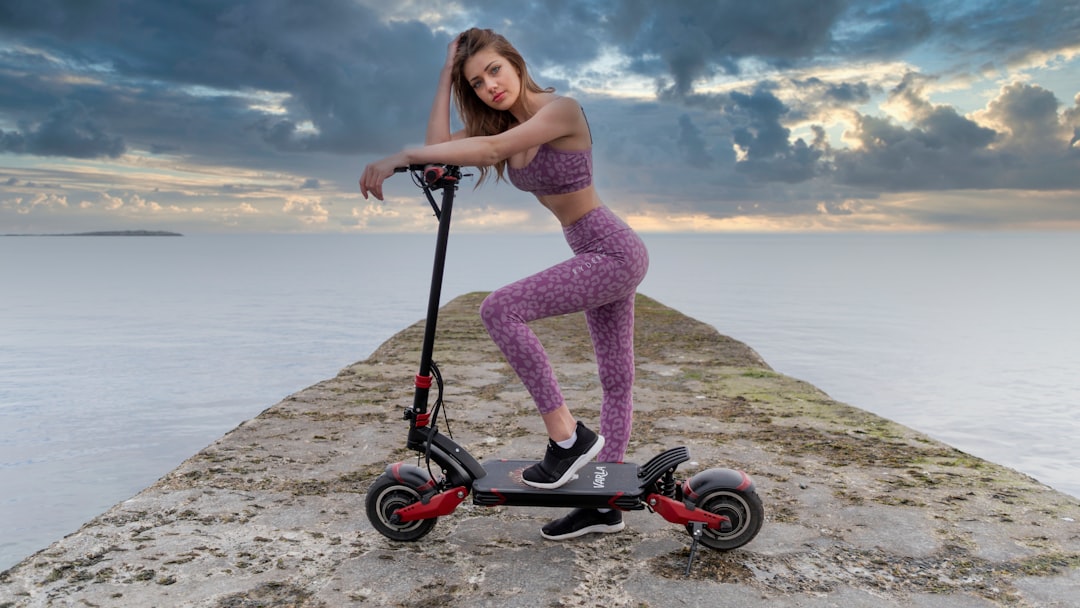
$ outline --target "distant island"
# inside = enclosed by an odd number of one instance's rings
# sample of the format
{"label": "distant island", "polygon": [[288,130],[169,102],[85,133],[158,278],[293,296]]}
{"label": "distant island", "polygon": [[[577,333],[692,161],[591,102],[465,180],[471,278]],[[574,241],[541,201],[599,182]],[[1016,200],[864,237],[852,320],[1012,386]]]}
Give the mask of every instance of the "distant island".
{"label": "distant island", "polygon": [[112,237],[119,236],[150,237],[158,237],[162,236],[171,237],[178,237],[183,235],[179,233],[164,231],[136,230],[123,230],[119,231],[101,231],[77,233],[49,234],[8,234],[3,236],[101,236]]}

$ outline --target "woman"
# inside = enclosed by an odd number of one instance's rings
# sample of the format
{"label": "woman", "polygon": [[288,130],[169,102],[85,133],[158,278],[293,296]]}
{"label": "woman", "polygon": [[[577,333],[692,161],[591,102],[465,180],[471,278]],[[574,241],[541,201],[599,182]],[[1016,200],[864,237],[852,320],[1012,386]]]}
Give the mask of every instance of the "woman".
{"label": "woman", "polygon": [[[440,163],[479,167],[481,184],[494,167],[498,180],[506,176],[516,187],[532,193],[559,220],[575,257],[491,293],[479,309],[487,330],[530,393],[544,421],[550,440],[543,460],[523,471],[523,483],[548,490],[564,485],[594,457],[603,462],[622,462],[630,436],[632,413],[634,296],[648,266],[648,253],[636,234],[601,203],[592,181],[591,133],[584,113],[576,101],[540,87],[530,78],[523,58],[506,39],[492,31],[473,28],[459,35],[450,45],[429,120],[424,147],[404,150],[366,166],[360,182],[361,194],[382,200],[382,184],[397,168],[413,164]],[[575,419],[569,411],[542,345],[526,324],[532,320],[584,311],[597,359],[603,393],[599,435]],[[619,510],[574,509],[569,515],[543,526],[542,535],[555,541],[594,532],[616,532],[624,528]],[[450,131],[450,102],[452,94],[465,128],[455,134]]]}

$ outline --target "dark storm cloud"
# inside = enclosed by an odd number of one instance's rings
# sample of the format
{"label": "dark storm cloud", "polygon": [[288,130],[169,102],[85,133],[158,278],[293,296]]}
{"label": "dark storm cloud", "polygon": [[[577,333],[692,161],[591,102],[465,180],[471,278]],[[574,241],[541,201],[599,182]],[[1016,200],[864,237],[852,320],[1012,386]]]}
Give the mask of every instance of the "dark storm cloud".
{"label": "dark storm cloud", "polygon": [[[635,175],[658,174],[684,177],[662,183],[643,180],[632,185],[659,198],[664,188],[673,193],[709,185],[708,195],[682,205],[719,217],[733,212],[723,201],[753,201],[760,212],[785,214],[806,212],[821,202],[839,202],[849,196],[872,198],[878,193],[968,189],[1016,189],[1051,190],[1080,188],[1079,155],[1071,150],[1067,134],[1080,125],[1080,107],[1058,115],[1060,104],[1050,91],[1032,85],[1018,84],[1005,88],[979,117],[966,117],[950,106],[928,102],[927,87],[934,79],[910,73],[888,94],[889,104],[904,109],[910,120],[902,124],[891,118],[858,113],[850,108],[868,99],[870,87],[863,82],[839,87],[816,81],[792,82],[806,94],[789,104],[777,97],[781,82],[761,82],[753,91],[690,95],[681,99],[683,114],[649,119],[667,127],[641,136],[639,152],[630,157],[626,141],[619,140],[620,167]],[[809,124],[807,138],[793,136],[789,123],[812,119],[811,110],[824,107],[844,108],[856,121],[847,135],[859,144],[849,149],[831,146],[823,125]],[[708,165],[690,162],[690,155],[707,149],[711,153]],[[619,127],[603,137],[625,137]],[[739,156],[716,153],[735,146]]]}
{"label": "dark storm cloud", "polygon": [[[5,153],[109,158],[133,150],[176,155],[204,164],[283,169],[296,173],[300,190],[323,189],[355,180],[348,156],[385,153],[422,140],[430,101],[451,32],[476,24],[503,31],[536,68],[556,67],[570,79],[592,78],[583,70],[609,49],[617,51],[635,73],[655,80],[658,100],[583,99],[597,136],[598,181],[648,200],[738,200],[780,206],[791,200],[819,201],[840,189],[883,189],[1075,187],[1080,101],[1061,118],[1055,93],[1030,84],[1010,86],[978,118],[928,101],[922,77],[909,77],[891,92],[856,75],[825,82],[810,70],[878,60],[916,63],[907,52],[933,50],[940,64],[926,69],[941,73],[969,73],[988,61],[1002,63],[1077,44],[1080,12],[1075,2],[1002,0],[973,1],[763,0],[615,0],[475,1],[453,6],[431,0],[388,3],[335,0],[152,1],[148,0],[3,0],[0,7],[0,147]],[[772,81],[750,82],[733,91],[703,93],[703,79],[721,74],[753,79],[761,66],[811,71],[771,72]],[[848,134],[861,145],[844,150],[819,123],[833,110],[855,122]],[[911,112],[909,123],[867,113],[867,103],[884,93]],[[341,156],[335,176],[322,166],[331,154]],[[548,81],[563,93],[569,82]]]}
{"label": "dark storm cloud", "polygon": [[908,76],[891,94],[893,100],[907,105],[914,116],[911,127],[905,127],[885,118],[861,116],[853,135],[861,144],[856,148],[835,152],[836,179],[841,184],[868,185],[894,191],[910,191],[965,188],[980,189],[1000,188],[1042,190],[1080,188],[1075,156],[1070,155],[1063,135],[1067,129],[1058,113],[1060,103],[1053,93],[1038,86],[1018,83],[1007,87],[989,104],[982,118],[999,130],[959,115],[952,107],[929,104],[918,90],[918,79]]}
{"label": "dark storm cloud", "polygon": [[734,92],[728,96],[729,102],[725,109],[729,115],[739,114],[737,121],[740,125],[733,130],[733,142],[745,151],[747,157],[751,159],[763,159],[772,157],[785,151],[789,145],[790,130],[782,125],[781,119],[788,110],[785,104],[769,91],[763,89],[759,89],[750,94]]}
{"label": "dark storm cloud", "polygon": [[823,129],[816,126],[812,128],[815,138],[809,145],[801,138],[797,138],[794,142],[766,157],[750,157],[737,163],[736,169],[758,181],[767,182],[784,182],[792,184],[805,182],[827,171],[827,165],[823,163],[829,150]]}
{"label": "dark storm cloud", "polygon": [[691,166],[700,168],[707,167],[713,162],[706,148],[706,143],[700,131],[694,124],[689,115],[683,114],[679,119],[679,133],[677,143],[684,156],[685,161]]}
{"label": "dark storm cloud", "polygon": [[1026,3],[1013,0],[980,0],[960,3],[956,5],[948,3],[925,3],[932,10],[941,11],[933,17],[938,23],[937,31],[941,47],[961,56],[969,54],[991,57],[992,62],[1004,65],[1023,60],[1035,54],[1075,45],[1080,37],[1080,5],[1073,0],[1034,0]]}
{"label": "dark storm cloud", "polygon": [[7,152],[45,156],[63,156],[79,158],[117,157],[124,153],[126,147],[122,138],[108,135],[94,120],[89,117],[85,107],[77,102],[67,101],[54,110],[38,125],[25,127],[19,131],[5,132],[0,129],[0,149]]}
{"label": "dark storm cloud", "polygon": [[[751,121],[768,129],[778,128],[768,124],[769,111],[774,118],[781,115],[775,105],[763,99],[771,94],[763,93],[758,96],[761,103],[728,115],[719,109],[731,99],[708,98],[708,103],[683,107],[672,104],[638,103],[629,107],[614,100],[584,99],[591,114],[596,144],[598,186],[619,204],[632,207],[662,203],[664,209],[676,213],[703,214],[712,217],[731,217],[743,214],[739,205],[752,204],[759,212],[793,213],[810,208],[833,195],[826,189],[811,187],[787,188],[788,184],[809,179],[819,168],[807,159],[803,148],[812,148],[814,144],[798,141],[790,147],[777,146],[771,156],[761,152],[752,160],[738,158],[732,144],[732,131],[744,121]],[[761,173],[770,170],[776,173],[766,176]],[[755,110],[760,116],[749,116]],[[703,154],[709,162],[701,162]]]}
{"label": "dark storm cloud", "polygon": [[677,94],[690,93],[695,80],[718,73],[736,74],[740,72],[739,60],[753,57],[774,65],[783,66],[811,57],[829,45],[831,30],[848,3],[841,0],[822,0],[810,3],[779,0],[761,0],[753,2],[702,0],[658,4],[649,0],[613,0],[609,18],[611,39],[626,53],[635,59],[634,68],[645,74],[673,80],[672,87]]}
{"label": "dark storm cloud", "polygon": [[802,80],[794,80],[793,84],[799,89],[803,99],[808,100],[816,107],[847,107],[860,105],[869,102],[873,91],[871,86],[865,82],[851,82],[829,83],[815,77]]}
{"label": "dark storm cloud", "polygon": [[[829,147],[824,130],[819,126],[810,127],[814,138],[809,143],[801,138],[792,139],[792,130],[785,124],[795,118],[804,119],[804,109],[793,108],[776,96],[774,89],[780,85],[774,82],[762,82],[751,92],[734,91],[720,94],[695,94],[683,99],[685,105],[712,125],[710,133],[698,136],[712,140],[711,149],[727,147],[730,151],[733,147],[739,151],[724,156],[731,174],[725,174],[724,180],[739,176],[751,182],[799,183],[827,173]],[[828,92],[834,88],[818,82],[811,86],[811,97],[828,97]],[[747,198],[741,186],[736,189],[740,198]],[[709,142],[702,142],[701,147],[709,146]],[[822,105],[834,105],[833,100]]]}
{"label": "dark storm cloud", "polygon": [[[118,113],[109,123],[125,139],[156,149],[198,149],[204,134],[219,142],[251,146],[253,136],[280,150],[320,150],[344,153],[381,150],[401,143],[390,134],[411,129],[420,135],[432,84],[411,73],[435,74],[447,41],[417,22],[382,22],[372,10],[345,0],[252,0],[237,2],[65,2],[58,0],[11,0],[0,9],[0,32],[20,44],[19,50],[6,49],[0,69],[5,90],[20,90],[2,109],[21,123],[19,131],[5,133],[10,148],[55,125],[42,110],[58,112],[64,99],[79,99],[91,117]],[[287,95],[285,116],[254,109],[247,95],[259,91]],[[102,147],[109,135],[93,131],[85,123],[79,134]],[[78,75],[79,79],[56,79],[61,70]],[[140,112],[122,107],[138,99]],[[182,128],[170,128],[177,119],[183,122]]]}
{"label": "dark storm cloud", "polygon": [[1018,83],[1005,88],[1003,94],[988,105],[987,116],[1009,127],[1009,143],[1014,146],[1029,147],[1040,147],[1052,140],[1059,129],[1057,113],[1060,103],[1052,92],[1036,85],[1028,85]]}
{"label": "dark storm cloud", "polygon": [[591,2],[579,0],[553,0],[509,3],[504,0],[483,0],[468,3],[466,9],[475,21],[462,27],[491,27],[508,38],[523,54],[529,64],[534,66],[557,65],[561,66],[586,64],[597,57],[606,38],[608,2]]}
{"label": "dark storm cloud", "polygon": [[511,3],[495,0],[465,3],[462,25],[489,24],[507,35],[535,64],[582,65],[594,59],[606,44],[616,47],[629,58],[632,71],[656,78],[659,84],[679,94],[690,93],[699,79],[718,74],[740,74],[743,60],[751,59],[781,68],[834,59],[844,60],[893,59],[922,46],[944,52],[948,62],[969,67],[974,58],[1011,62],[1039,50],[1053,50],[1075,44],[1080,27],[1080,9],[1073,0],[964,0],[953,2],[906,0],[756,0],[672,0],[660,3],[649,0],[548,0]]}
{"label": "dark storm cloud", "polygon": [[869,58],[887,58],[896,56],[929,39],[935,31],[936,25],[927,7],[911,1],[895,2],[853,3],[834,40],[832,52],[847,56]]}
{"label": "dark storm cloud", "polygon": [[920,191],[940,189],[986,187],[984,180],[989,172],[999,167],[996,159],[982,146],[965,145],[961,142],[952,142],[934,129],[932,124],[921,121],[921,126],[906,128],[887,119],[864,115],[860,117],[854,133],[861,147],[851,150],[836,151],[836,178],[839,183],[858,186],[871,186],[892,191]]}

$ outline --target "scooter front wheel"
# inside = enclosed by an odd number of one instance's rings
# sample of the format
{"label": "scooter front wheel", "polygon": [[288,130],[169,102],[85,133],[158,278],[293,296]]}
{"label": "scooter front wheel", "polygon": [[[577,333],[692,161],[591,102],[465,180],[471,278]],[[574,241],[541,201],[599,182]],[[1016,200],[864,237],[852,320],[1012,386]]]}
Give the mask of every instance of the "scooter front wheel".
{"label": "scooter front wheel", "polygon": [[384,473],[369,488],[366,499],[366,510],[369,521],[376,530],[391,540],[400,541],[416,541],[430,532],[437,522],[437,518],[403,522],[397,522],[393,514],[399,509],[420,502],[421,496],[415,489]]}
{"label": "scooter front wheel", "polygon": [[[705,528],[699,542],[714,549],[726,551],[735,549],[748,543],[757,535],[763,523],[764,511],[761,499],[753,489],[745,490],[718,488],[707,492],[696,500],[696,506],[716,515],[726,516],[731,522],[731,529],[727,532]],[[687,531],[693,534],[692,526],[687,525]]]}

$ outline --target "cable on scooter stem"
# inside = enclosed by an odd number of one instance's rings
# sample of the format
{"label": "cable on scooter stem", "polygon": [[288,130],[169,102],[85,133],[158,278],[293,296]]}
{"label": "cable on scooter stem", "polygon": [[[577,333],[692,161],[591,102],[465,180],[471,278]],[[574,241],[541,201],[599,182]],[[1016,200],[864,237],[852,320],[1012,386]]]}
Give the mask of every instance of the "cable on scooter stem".
{"label": "cable on scooter stem", "polygon": [[[444,387],[441,374],[437,364],[433,360],[432,365],[432,374],[436,379],[438,388],[436,401],[433,407],[432,419],[437,425],[438,415],[443,409],[444,403],[443,394],[444,396],[443,387]],[[447,436],[453,440],[453,436],[448,415],[446,412],[442,412],[443,419],[447,430]]]}
{"label": "cable on scooter stem", "polygon": [[[395,173],[410,172],[414,184],[422,189],[437,219],[441,219],[441,209],[432,195],[433,186],[437,189],[445,186],[438,186],[437,183],[449,174],[453,174],[459,167],[435,163],[429,164],[412,164],[407,167],[398,167],[394,168]],[[459,176],[453,175],[450,180],[455,183]]]}
{"label": "cable on scooter stem", "polygon": [[[440,242],[445,243],[447,226],[443,225],[443,209],[436,201],[432,191],[444,189],[444,205],[449,207],[461,176],[458,166],[434,163],[428,164],[411,164],[406,167],[395,167],[394,172],[410,172],[414,184],[421,188],[433,211],[435,216],[440,222]],[[428,343],[427,331],[431,329],[433,305],[429,299],[428,328],[425,332],[425,341],[420,373],[434,379],[437,384],[437,398],[431,408],[424,445],[423,455],[428,473],[434,478],[430,466],[431,454],[437,430],[438,417],[444,403],[444,386],[442,377],[437,365],[430,357],[430,349],[432,345]],[[414,409],[419,399],[424,399],[423,407],[426,411],[427,389],[430,385],[430,379],[421,396],[419,384],[414,401]],[[453,439],[448,416],[443,412],[449,438]],[[441,268],[440,255],[437,247],[436,266]],[[438,289],[433,278],[433,294]],[[441,284],[441,269],[439,279]],[[425,365],[430,369],[424,370]]]}
{"label": "cable on scooter stem", "polygon": [[[431,418],[428,429],[424,455],[425,465],[429,474],[434,478],[430,465],[431,448],[433,443],[435,433],[437,432],[438,417],[443,405],[444,385],[441,373],[436,362],[431,361],[431,374],[436,383],[437,389],[437,397],[431,411]],[[443,416],[447,430],[447,434],[452,440],[453,437],[448,416],[444,411]]]}

